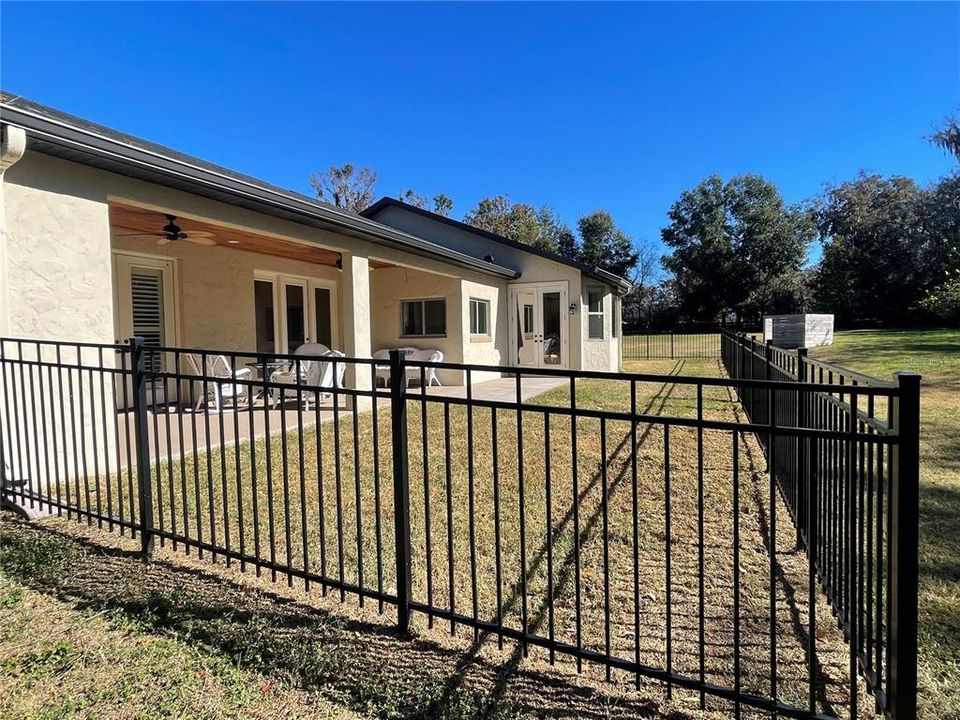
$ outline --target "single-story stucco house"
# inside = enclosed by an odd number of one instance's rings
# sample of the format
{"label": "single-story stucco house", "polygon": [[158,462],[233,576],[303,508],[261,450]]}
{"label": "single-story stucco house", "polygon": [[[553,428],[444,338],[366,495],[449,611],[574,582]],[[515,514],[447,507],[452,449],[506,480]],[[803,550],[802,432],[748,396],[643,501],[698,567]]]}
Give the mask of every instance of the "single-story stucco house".
{"label": "single-story stucco house", "polygon": [[[0,336],[109,343],[135,335],[166,346],[258,352],[291,352],[304,342],[321,342],[350,356],[368,357],[378,349],[405,346],[440,349],[448,362],[616,371],[620,361],[620,297],[631,287],[625,280],[386,197],[358,215],[4,92],[0,98],[2,141],[0,205]],[[442,371],[443,384],[463,384],[463,372]],[[490,379],[486,373],[473,373],[475,381]]]}

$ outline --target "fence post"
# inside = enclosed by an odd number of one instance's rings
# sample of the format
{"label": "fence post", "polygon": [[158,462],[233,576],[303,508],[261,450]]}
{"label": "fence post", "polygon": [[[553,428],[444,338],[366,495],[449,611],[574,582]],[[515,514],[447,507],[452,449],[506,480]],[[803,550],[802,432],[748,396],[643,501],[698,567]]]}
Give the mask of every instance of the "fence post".
{"label": "fence post", "polygon": [[[772,416],[774,401],[774,390],[768,387],[762,393],[764,409],[763,417],[766,425],[772,425],[774,420]],[[763,360],[764,366],[762,372],[763,380],[772,381],[772,340],[766,340],[763,346]],[[775,448],[775,442],[772,434],[768,432],[765,445],[763,443],[766,459],[766,471],[772,475],[776,467],[772,452]]]}
{"label": "fence post", "polygon": [[[802,528],[807,528],[807,516],[808,512],[807,501],[810,491],[810,481],[808,477],[808,465],[807,461],[809,448],[811,442],[811,438],[797,437],[797,444],[796,491],[795,504],[798,520],[795,524],[797,532],[797,548],[802,548]],[[797,427],[806,428],[807,422],[807,392],[800,390],[797,394]],[[805,382],[806,367],[804,363],[808,352],[807,348],[800,347],[797,351],[797,382],[801,384]]]}
{"label": "fence post", "polygon": [[144,345],[144,338],[137,336],[130,339],[134,422],[134,430],[139,502],[141,542],[141,552],[144,560],[149,560],[154,550],[152,484],[150,474],[149,443],[146,391],[146,371]]}
{"label": "fence post", "polygon": [[892,493],[889,510],[892,518],[891,549],[892,565],[890,582],[891,626],[890,630],[889,687],[891,716],[897,720],[915,720],[917,711],[918,607],[918,588],[919,566],[918,558],[920,394],[920,375],[915,373],[897,373],[899,393],[894,400],[894,419],[897,442],[892,448]]}
{"label": "fence post", "polygon": [[390,384],[394,493],[394,500],[398,626],[402,633],[410,630],[411,568],[410,513],[406,401],[405,396],[406,379],[405,360],[405,351],[394,349],[390,351]]}
{"label": "fence post", "polygon": [[672,331],[671,330],[670,335],[671,360],[672,359],[674,359],[674,336]]}

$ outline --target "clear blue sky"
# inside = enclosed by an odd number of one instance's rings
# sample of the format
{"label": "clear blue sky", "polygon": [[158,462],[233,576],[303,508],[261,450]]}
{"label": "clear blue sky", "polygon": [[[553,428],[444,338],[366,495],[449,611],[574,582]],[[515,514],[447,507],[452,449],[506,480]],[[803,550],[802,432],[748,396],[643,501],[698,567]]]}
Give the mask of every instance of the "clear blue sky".
{"label": "clear blue sky", "polygon": [[952,169],[950,161],[923,138],[945,115],[960,108],[960,4],[448,4],[93,4],[55,5],[2,2],[0,83],[4,89],[299,191],[309,192],[308,173],[342,161],[371,165],[380,172],[379,193],[395,195],[408,185],[427,195],[442,191],[455,198],[457,218],[487,194],[508,193],[514,200],[551,204],[570,225],[584,212],[603,207],[633,236],[657,239],[667,210],[680,192],[709,174],[761,173],[775,182],[790,203],[810,198],[826,183],[853,177],[860,170],[907,175],[925,184]]}

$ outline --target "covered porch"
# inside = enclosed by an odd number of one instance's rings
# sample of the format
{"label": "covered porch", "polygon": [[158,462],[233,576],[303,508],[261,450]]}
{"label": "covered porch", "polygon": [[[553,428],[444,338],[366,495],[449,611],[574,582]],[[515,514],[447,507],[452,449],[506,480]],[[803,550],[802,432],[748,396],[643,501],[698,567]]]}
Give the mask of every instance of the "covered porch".
{"label": "covered porch", "polygon": [[[345,237],[343,242],[326,244],[183,214],[174,209],[115,201],[109,205],[115,338],[144,337],[148,346],[188,348],[206,351],[287,355],[302,352],[338,351],[349,357],[371,357],[375,351],[398,347],[440,350],[447,362],[478,361],[464,352],[466,328],[463,280],[452,271],[445,273],[424,269],[416,257],[372,257]],[[348,365],[345,386],[365,390],[373,384],[372,377],[361,377]],[[165,404],[186,404],[176,387],[163,387],[159,399]],[[463,373],[440,371],[442,384],[463,385]],[[255,380],[265,369],[257,365],[251,373]]]}

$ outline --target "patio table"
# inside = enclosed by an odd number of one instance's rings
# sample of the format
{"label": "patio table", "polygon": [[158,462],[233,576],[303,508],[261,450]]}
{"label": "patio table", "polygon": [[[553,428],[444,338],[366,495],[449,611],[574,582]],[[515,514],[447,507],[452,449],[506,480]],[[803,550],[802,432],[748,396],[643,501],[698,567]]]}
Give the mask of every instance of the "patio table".
{"label": "patio table", "polygon": [[[275,359],[276,360],[258,361],[253,361],[245,363],[245,367],[253,369],[256,374],[262,376],[264,370],[267,374],[267,379],[280,370],[289,367],[291,361]],[[267,388],[260,390],[253,400],[263,399],[265,391],[272,401],[274,388]]]}

